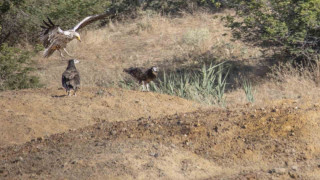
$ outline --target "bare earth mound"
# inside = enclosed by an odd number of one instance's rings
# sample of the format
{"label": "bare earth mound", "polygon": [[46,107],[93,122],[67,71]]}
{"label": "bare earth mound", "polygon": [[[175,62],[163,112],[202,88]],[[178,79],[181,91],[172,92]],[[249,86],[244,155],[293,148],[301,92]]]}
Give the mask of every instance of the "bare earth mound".
{"label": "bare earth mound", "polygon": [[52,134],[64,132],[70,129],[76,129],[104,121],[110,122],[115,121],[123,121],[145,117],[155,118],[163,116],[177,113],[194,111],[201,107],[200,105],[180,98],[148,92],[128,91],[120,89],[86,88],[80,90],[78,96],[74,97],[69,97],[65,96],[66,93],[62,90],[48,89],[13,91],[4,92],[0,93],[0,147],[5,145],[25,142],[38,137],[48,136]]}
{"label": "bare earth mound", "polygon": [[319,179],[320,175],[319,161],[320,155],[319,130],[320,106],[306,103],[302,105],[294,101],[284,100],[267,105],[263,108],[245,107],[234,110],[226,109],[199,110],[195,112],[171,115],[160,118],[140,118],[127,121],[106,121],[73,131],[57,134],[44,138],[39,138],[21,145],[14,145],[0,149],[0,178],[7,179],[33,179],[37,178],[44,179],[177,179],[287,179],[291,178],[302,179]]}

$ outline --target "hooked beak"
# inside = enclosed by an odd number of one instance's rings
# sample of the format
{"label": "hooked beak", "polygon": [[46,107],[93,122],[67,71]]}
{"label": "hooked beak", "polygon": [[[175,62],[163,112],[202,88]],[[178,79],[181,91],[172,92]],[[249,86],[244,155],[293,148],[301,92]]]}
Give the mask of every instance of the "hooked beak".
{"label": "hooked beak", "polygon": [[77,39],[81,42],[80,36],[78,36]]}

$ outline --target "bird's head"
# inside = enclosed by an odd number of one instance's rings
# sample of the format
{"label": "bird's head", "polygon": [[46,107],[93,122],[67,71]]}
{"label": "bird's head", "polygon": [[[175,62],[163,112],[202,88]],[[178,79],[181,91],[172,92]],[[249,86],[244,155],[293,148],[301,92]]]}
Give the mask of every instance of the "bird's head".
{"label": "bird's head", "polygon": [[80,62],[79,60],[75,59],[70,59],[68,62],[68,67],[74,67],[75,65],[76,64]]}
{"label": "bird's head", "polygon": [[75,64],[79,63],[80,61],[76,59],[73,60]]}
{"label": "bird's head", "polygon": [[76,39],[81,42],[80,34],[78,32],[74,32],[74,37],[78,38]]}
{"label": "bird's head", "polygon": [[153,73],[154,71],[155,73],[158,72],[158,67],[154,66],[151,68]]}

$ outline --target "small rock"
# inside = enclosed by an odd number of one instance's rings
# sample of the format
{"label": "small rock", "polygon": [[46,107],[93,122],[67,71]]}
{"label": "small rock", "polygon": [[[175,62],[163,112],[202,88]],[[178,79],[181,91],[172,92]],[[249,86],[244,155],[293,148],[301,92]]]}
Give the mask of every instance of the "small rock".
{"label": "small rock", "polygon": [[248,127],[246,125],[242,125],[240,126],[242,129],[246,129]]}
{"label": "small rock", "polygon": [[134,136],[135,135],[131,134],[130,133],[129,138],[133,138]]}
{"label": "small rock", "polygon": [[290,177],[294,179],[299,178],[299,176],[296,171],[289,171],[288,173]]}
{"label": "small rock", "polygon": [[112,136],[113,135],[116,135],[117,133],[117,131],[113,130],[115,131],[111,131]]}
{"label": "small rock", "polygon": [[298,169],[298,166],[292,166],[291,169],[295,171],[299,170]]}
{"label": "small rock", "polygon": [[186,140],[185,145],[190,146],[192,143],[193,142],[187,141]]}
{"label": "small rock", "polygon": [[157,153],[150,153],[150,156],[156,157],[156,158],[160,155]]}
{"label": "small rock", "polygon": [[269,170],[269,173],[274,174],[272,173],[280,174],[281,175],[286,173],[286,169],[284,168],[276,168]]}

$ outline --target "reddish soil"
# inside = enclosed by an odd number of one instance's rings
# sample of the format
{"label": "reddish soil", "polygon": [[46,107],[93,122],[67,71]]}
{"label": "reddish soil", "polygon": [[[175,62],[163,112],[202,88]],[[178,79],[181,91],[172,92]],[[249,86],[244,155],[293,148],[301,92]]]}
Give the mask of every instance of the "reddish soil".
{"label": "reddish soil", "polygon": [[[5,138],[0,149],[0,179],[288,179],[292,178],[301,179],[320,179],[320,143],[319,139],[320,121],[319,105],[287,100],[269,103],[262,108],[249,105],[233,109],[201,108],[196,104],[179,98],[156,94],[109,89],[103,89],[107,93],[101,96],[84,90],[78,97],[64,97],[58,98],[44,95],[60,95],[60,91],[51,90],[23,91],[1,93],[2,99],[11,99],[7,103],[1,102],[1,107],[11,107],[15,101],[22,103],[34,96],[41,96],[38,108],[30,109],[29,114],[21,107],[16,104],[16,109],[11,109],[16,116],[10,115],[12,122],[28,119],[33,113],[48,112],[49,107],[55,107],[54,113],[49,118],[56,119],[63,117],[63,113],[69,117],[60,121],[47,121],[37,126],[43,126],[47,122],[51,135],[46,136],[42,133],[38,133],[38,137],[29,141],[32,136],[23,131],[22,126],[17,130],[6,131],[7,135],[0,135]],[[99,106],[104,101],[109,102],[127,94],[134,96],[141,102],[147,103],[136,107],[138,103],[129,99],[117,102],[118,106],[114,104]],[[112,107],[118,107],[118,113],[123,112],[122,116],[115,113],[108,119]],[[77,110],[82,117],[67,115],[70,109]],[[24,134],[28,138],[9,138],[15,134]],[[29,126],[42,120],[26,121],[25,125]],[[72,130],[68,130],[70,123],[79,125]],[[64,123],[65,129],[55,130],[60,128],[59,123]],[[11,112],[2,108],[2,114]],[[6,129],[10,127],[5,123],[2,129]],[[9,118],[5,119],[1,118],[1,123],[6,122]],[[170,108],[159,104],[171,104]],[[94,107],[101,110],[92,112]],[[101,118],[96,122],[92,117]],[[69,110],[63,111],[65,104]],[[45,119],[45,114],[38,119]],[[124,115],[134,111],[132,115]],[[32,131],[37,132],[40,128]],[[27,113],[22,116],[22,112]]]}

